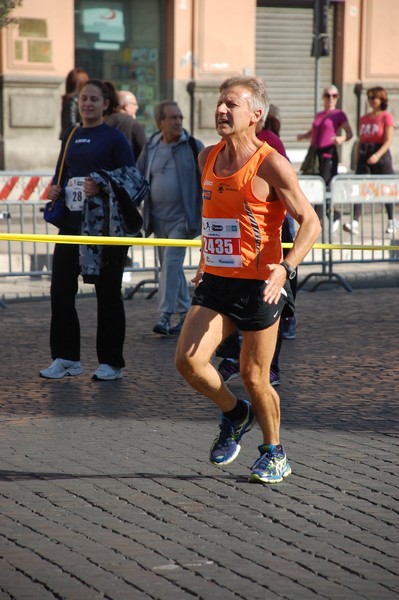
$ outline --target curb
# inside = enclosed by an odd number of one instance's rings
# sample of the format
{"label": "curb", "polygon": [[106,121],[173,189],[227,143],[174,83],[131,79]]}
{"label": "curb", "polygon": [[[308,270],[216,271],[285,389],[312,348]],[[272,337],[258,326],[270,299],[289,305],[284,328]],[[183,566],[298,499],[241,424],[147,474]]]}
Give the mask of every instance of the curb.
{"label": "curb", "polygon": [[[387,270],[377,272],[365,271],[342,273],[335,273],[337,278],[332,277],[327,274],[323,275],[312,274],[311,278],[299,289],[302,291],[316,291],[316,289],[321,289],[327,285],[331,285],[337,287],[344,287],[345,282],[354,290],[359,289],[392,288],[399,287],[399,271],[394,271]],[[307,276],[305,275],[297,281],[301,286],[301,282]]]}

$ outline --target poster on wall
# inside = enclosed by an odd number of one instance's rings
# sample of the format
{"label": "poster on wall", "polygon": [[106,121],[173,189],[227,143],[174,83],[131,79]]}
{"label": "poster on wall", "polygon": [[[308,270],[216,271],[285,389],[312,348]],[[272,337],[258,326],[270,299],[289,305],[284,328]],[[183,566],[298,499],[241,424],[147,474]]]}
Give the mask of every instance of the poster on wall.
{"label": "poster on wall", "polygon": [[111,1],[107,2],[91,2],[88,0],[81,3],[80,14],[80,21],[83,32],[87,34],[96,34],[93,37],[93,45],[97,42],[125,42],[125,32],[123,6],[121,2],[115,2]]}

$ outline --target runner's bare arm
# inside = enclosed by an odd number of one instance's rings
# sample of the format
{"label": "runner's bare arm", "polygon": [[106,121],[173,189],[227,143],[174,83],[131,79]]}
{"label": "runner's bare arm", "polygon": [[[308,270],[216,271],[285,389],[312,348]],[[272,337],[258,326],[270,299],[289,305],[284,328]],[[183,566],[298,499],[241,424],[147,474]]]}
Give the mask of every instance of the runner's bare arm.
{"label": "runner's bare arm", "polygon": [[202,174],[209,153],[213,147],[214,146],[208,146],[201,151],[198,156],[198,162],[200,171]]}
{"label": "runner's bare arm", "polygon": [[284,157],[274,152],[273,155],[269,155],[260,168],[258,172],[258,176],[263,179],[266,185],[264,189],[268,191],[268,199],[278,199],[283,203],[288,213],[298,222],[299,226],[293,247],[286,256],[286,260],[295,268],[299,265],[311,249],[320,234],[321,228],[319,220],[316,213],[300,187],[297,176],[289,162]]}
{"label": "runner's bare arm", "polygon": [[[200,253],[200,259],[196,274],[192,279],[191,282],[194,283],[195,287],[201,282],[203,273],[203,250],[201,246]],[[209,153],[212,147],[213,146],[209,146],[204,149],[199,153],[198,157],[198,161],[200,172],[202,173]]]}
{"label": "runner's bare arm", "polygon": [[[288,213],[300,224],[293,246],[284,259],[295,269],[303,260],[311,249],[320,234],[321,228],[317,214],[300,188],[297,176],[290,163],[284,157],[274,152],[266,158],[258,171],[258,176],[254,183],[254,191],[258,197],[264,197],[268,200],[281,200]],[[281,285],[285,282],[286,276],[285,269],[279,265],[269,265],[271,270],[269,283],[265,292],[265,301],[276,302],[281,292]]]}

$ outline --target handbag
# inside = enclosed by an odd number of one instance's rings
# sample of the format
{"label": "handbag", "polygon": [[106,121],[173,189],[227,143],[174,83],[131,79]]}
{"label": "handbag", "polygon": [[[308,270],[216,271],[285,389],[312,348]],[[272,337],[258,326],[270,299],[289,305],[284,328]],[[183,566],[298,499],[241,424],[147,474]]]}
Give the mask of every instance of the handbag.
{"label": "handbag", "polygon": [[304,160],[301,165],[300,170],[301,174],[308,175],[319,174],[320,165],[319,158],[316,146],[310,145]]}
{"label": "handbag", "polygon": [[60,229],[62,226],[66,216],[66,207],[63,201],[59,198],[55,201],[50,201],[46,203],[43,214],[43,217],[46,222],[51,224]]}
{"label": "handbag", "polygon": [[320,175],[320,161],[317,149],[319,139],[320,135],[321,126],[327,117],[328,115],[326,114],[321,121],[318,127],[316,139],[316,143],[314,145],[310,145],[304,160],[301,165],[300,172],[304,175]]}
{"label": "handbag", "polygon": [[[58,228],[61,228],[66,217],[67,213],[67,208],[62,198],[60,197],[56,200],[47,202],[44,209],[43,216],[44,220]],[[65,145],[61,162],[57,181],[57,185],[60,185],[62,178],[62,174],[65,161],[66,154],[67,148],[72,137],[78,126],[75,126],[71,131],[68,137]]]}

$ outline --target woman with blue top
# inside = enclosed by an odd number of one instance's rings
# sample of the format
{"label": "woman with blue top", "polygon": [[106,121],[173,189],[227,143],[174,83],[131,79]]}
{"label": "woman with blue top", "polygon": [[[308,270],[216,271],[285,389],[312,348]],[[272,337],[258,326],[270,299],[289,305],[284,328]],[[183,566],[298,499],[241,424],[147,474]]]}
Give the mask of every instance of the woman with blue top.
{"label": "woman with blue top", "polygon": [[[40,376],[52,379],[58,379],[68,376],[80,375],[83,371],[80,361],[80,325],[75,305],[75,297],[78,290],[78,276],[83,273],[84,282],[94,283],[97,297],[97,337],[96,341],[99,366],[92,376],[97,380],[112,380],[122,378],[121,370],[125,365],[123,350],[125,335],[125,315],[121,289],[127,246],[93,246],[57,243],[54,250],[51,285],[51,308],[50,345],[53,362],[49,367],[40,371]],[[91,233],[98,235],[124,235],[123,222],[110,186],[102,177],[106,172],[122,180],[117,182],[124,187],[129,175],[129,169],[135,162],[130,143],[122,133],[104,123],[103,116],[109,105],[108,89],[101,80],[91,79],[86,82],[80,91],[78,105],[83,124],[74,131],[67,147],[61,185],[56,185],[67,139],[71,129],[64,136],[54,178],[48,196],[53,203],[61,197],[67,208],[67,215],[59,233],[66,235],[76,235]]]}

